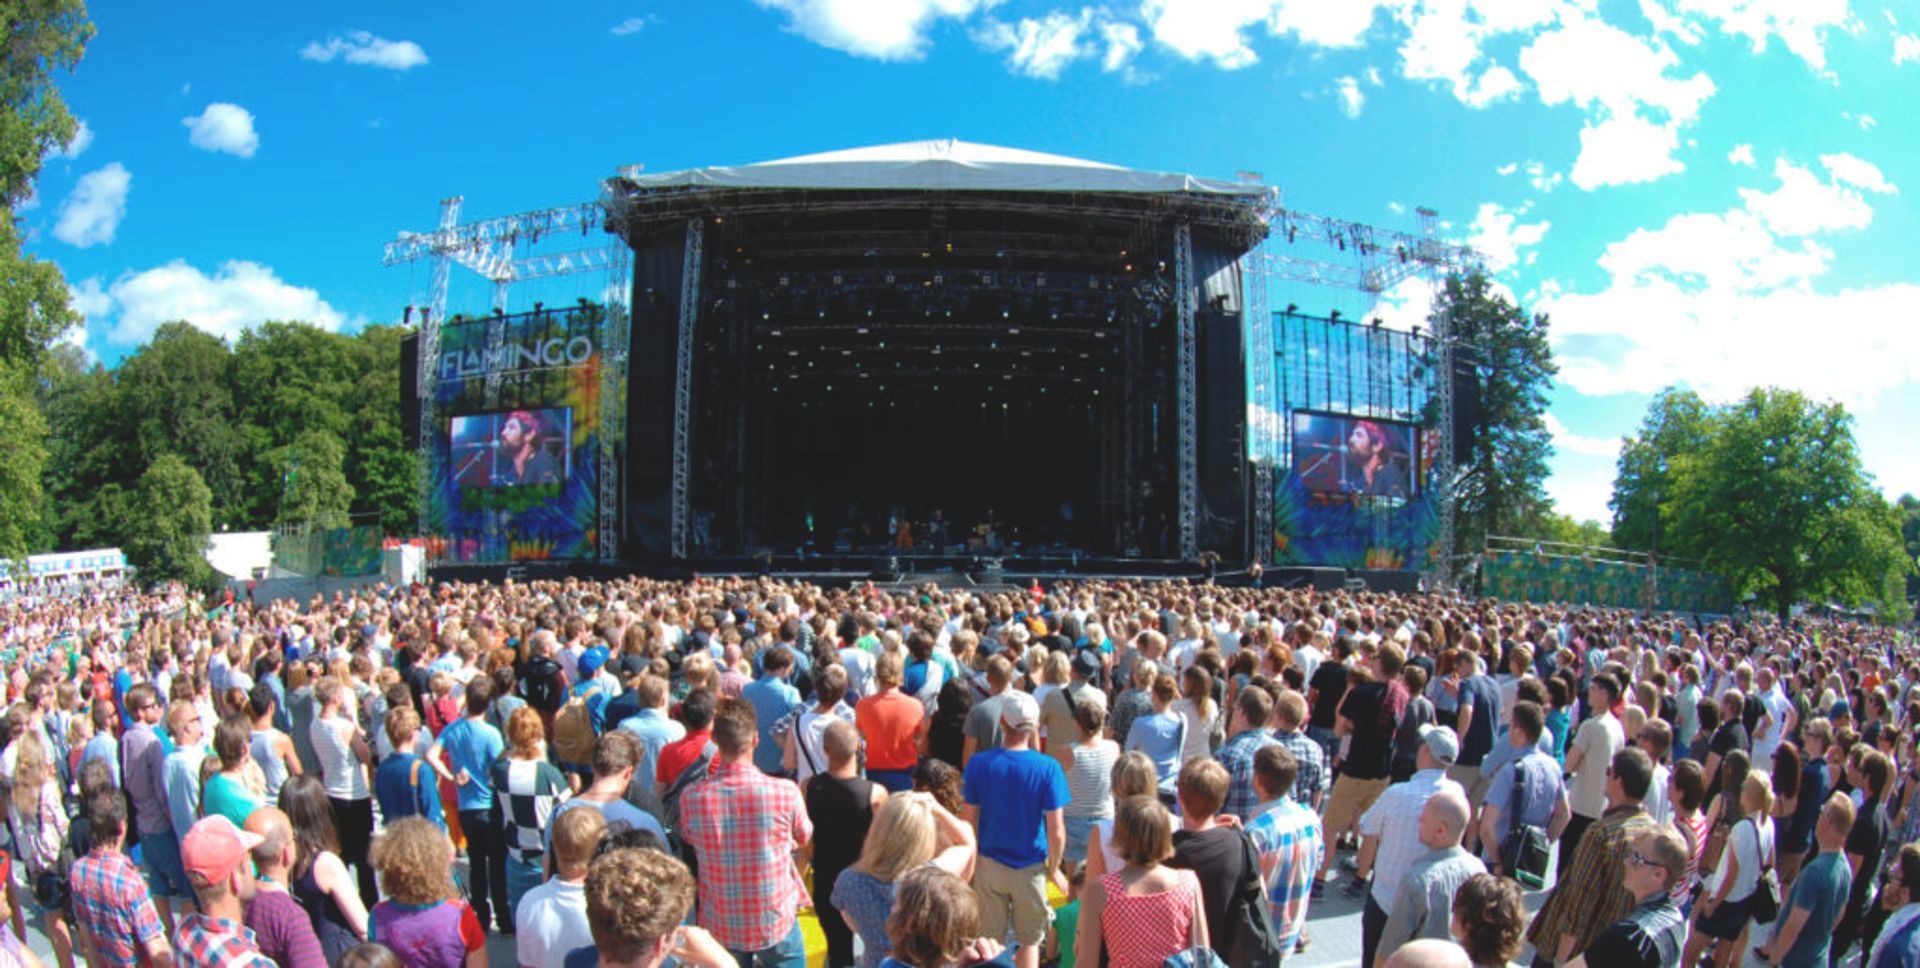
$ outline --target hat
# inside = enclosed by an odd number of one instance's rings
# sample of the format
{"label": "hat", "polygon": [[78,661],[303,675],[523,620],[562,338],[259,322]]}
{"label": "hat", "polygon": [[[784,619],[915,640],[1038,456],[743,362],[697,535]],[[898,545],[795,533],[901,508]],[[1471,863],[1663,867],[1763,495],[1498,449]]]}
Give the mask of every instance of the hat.
{"label": "hat", "polygon": [[1418,735],[1431,754],[1445,766],[1452,766],[1456,761],[1460,751],[1458,736],[1450,727],[1427,724],[1419,728]]}
{"label": "hat", "polygon": [[1092,649],[1077,651],[1072,661],[1072,673],[1091,679],[1096,677],[1100,674],[1102,665],[1100,658]]}
{"label": "hat", "polygon": [[594,676],[605,664],[609,657],[608,650],[602,646],[593,646],[584,651],[578,661],[578,670],[583,679]]}
{"label": "hat", "polygon": [[1023,692],[1010,691],[1005,694],[1005,701],[1001,710],[1001,719],[1005,726],[1016,729],[1037,727],[1040,713],[1038,705],[1031,696]]}
{"label": "hat", "polygon": [[184,868],[202,886],[224,883],[241,864],[248,861],[248,853],[265,839],[236,827],[226,816],[217,814],[196,821],[181,841],[181,853]]}

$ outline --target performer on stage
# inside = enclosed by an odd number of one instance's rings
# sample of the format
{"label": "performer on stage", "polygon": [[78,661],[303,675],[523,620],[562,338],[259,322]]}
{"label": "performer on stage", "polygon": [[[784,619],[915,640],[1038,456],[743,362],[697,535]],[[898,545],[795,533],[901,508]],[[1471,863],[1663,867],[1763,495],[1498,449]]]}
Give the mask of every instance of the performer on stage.
{"label": "performer on stage", "polygon": [[537,420],[529,411],[514,411],[501,423],[498,435],[498,451],[494,464],[494,485],[499,486],[560,483],[560,471],[553,457],[540,447],[542,432]]}
{"label": "performer on stage", "polygon": [[1405,473],[1389,461],[1389,438],[1382,427],[1370,420],[1355,421],[1347,442],[1349,467],[1357,466],[1360,480],[1348,480],[1348,488],[1356,493],[1380,496],[1404,497],[1406,489]]}

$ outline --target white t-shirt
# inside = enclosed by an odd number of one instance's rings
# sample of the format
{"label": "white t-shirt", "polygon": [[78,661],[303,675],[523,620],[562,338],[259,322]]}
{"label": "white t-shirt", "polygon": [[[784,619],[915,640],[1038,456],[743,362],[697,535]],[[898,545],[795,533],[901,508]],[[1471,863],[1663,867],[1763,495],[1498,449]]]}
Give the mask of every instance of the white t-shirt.
{"label": "white t-shirt", "polygon": [[1570,804],[1572,813],[1597,820],[1605,811],[1605,778],[1613,756],[1625,746],[1624,730],[1618,719],[1610,711],[1590,718],[1580,726],[1573,741],[1572,749],[1582,750],[1584,759],[1570,789]]}
{"label": "white t-shirt", "polygon": [[1753,760],[1757,763],[1770,762],[1783,741],[1792,709],[1791,703],[1777,688],[1761,694],[1760,698],[1772,720],[1771,724],[1766,726],[1766,737],[1754,739],[1753,748]]}
{"label": "white t-shirt", "polygon": [[568,882],[556,877],[530,890],[522,899],[515,918],[517,961],[522,965],[559,965],[572,950],[593,945],[582,884]]}
{"label": "white t-shirt", "polygon": [[1727,852],[1731,852],[1737,861],[1738,871],[1733,884],[1724,896],[1729,901],[1743,900],[1752,894],[1757,884],[1763,862],[1770,864],[1774,861],[1774,828],[1770,818],[1762,816],[1742,820],[1736,823],[1729,837],[1720,861],[1705,883],[1709,897],[1718,892],[1727,875]]}
{"label": "white t-shirt", "polygon": [[330,718],[316,718],[311,727],[310,735],[315,752],[321,764],[325,789],[330,798],[344,800],[366,799],[371,795],[365,767],[354,754],[350,741],[356,725],[349,718]]}

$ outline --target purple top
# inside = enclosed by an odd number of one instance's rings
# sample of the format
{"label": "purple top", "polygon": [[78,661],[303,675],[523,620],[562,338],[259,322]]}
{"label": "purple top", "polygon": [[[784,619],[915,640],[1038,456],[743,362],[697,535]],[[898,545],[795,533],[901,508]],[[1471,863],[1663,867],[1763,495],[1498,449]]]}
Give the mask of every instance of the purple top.
{"label": "purple top", "polygon": [[125,767],[124,786],[134,805],[139,832],[143,834],[171,832],[170,810],[165,796],[164,775],[165,750],[161,739],[150,725],[137,724],[126,730],[121,739],[121,757]]}
{"label": "purple top", "polygon": [[463,900],[454,899],[423,907],[400,904],[391,900],[379,902],[370,912],[368,938],[390,947],[409,968],[462,968],[468,951],[484,947],[485,934],[472,908]]}
{"label": "purple top", "polygon": [[283,968],[326,968],[327,963],[307,912],[287,891],[262,885],[245,912],[245,926],[254,931],[261,951]]}

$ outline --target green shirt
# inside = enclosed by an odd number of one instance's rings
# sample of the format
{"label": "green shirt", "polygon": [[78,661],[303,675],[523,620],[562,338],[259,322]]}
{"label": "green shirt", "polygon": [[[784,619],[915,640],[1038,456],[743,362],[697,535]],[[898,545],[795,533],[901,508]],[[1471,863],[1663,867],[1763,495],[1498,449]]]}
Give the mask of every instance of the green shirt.
{"label": "green shirt", "polygon": [[1074,968],[1075,960],[1075,947],[1080,907],[1080,902],[1077,898],[1056,909],[1054,923],[1060,953],[1059,968]]}
{"label": "green shirt", "polygon": [[224,774],[217,773],[208,778],[202,795],[201,812],[203,817],[222,815],[231,820],[236,827],[243,827],[249,815],[263,803],[241,784]]}

